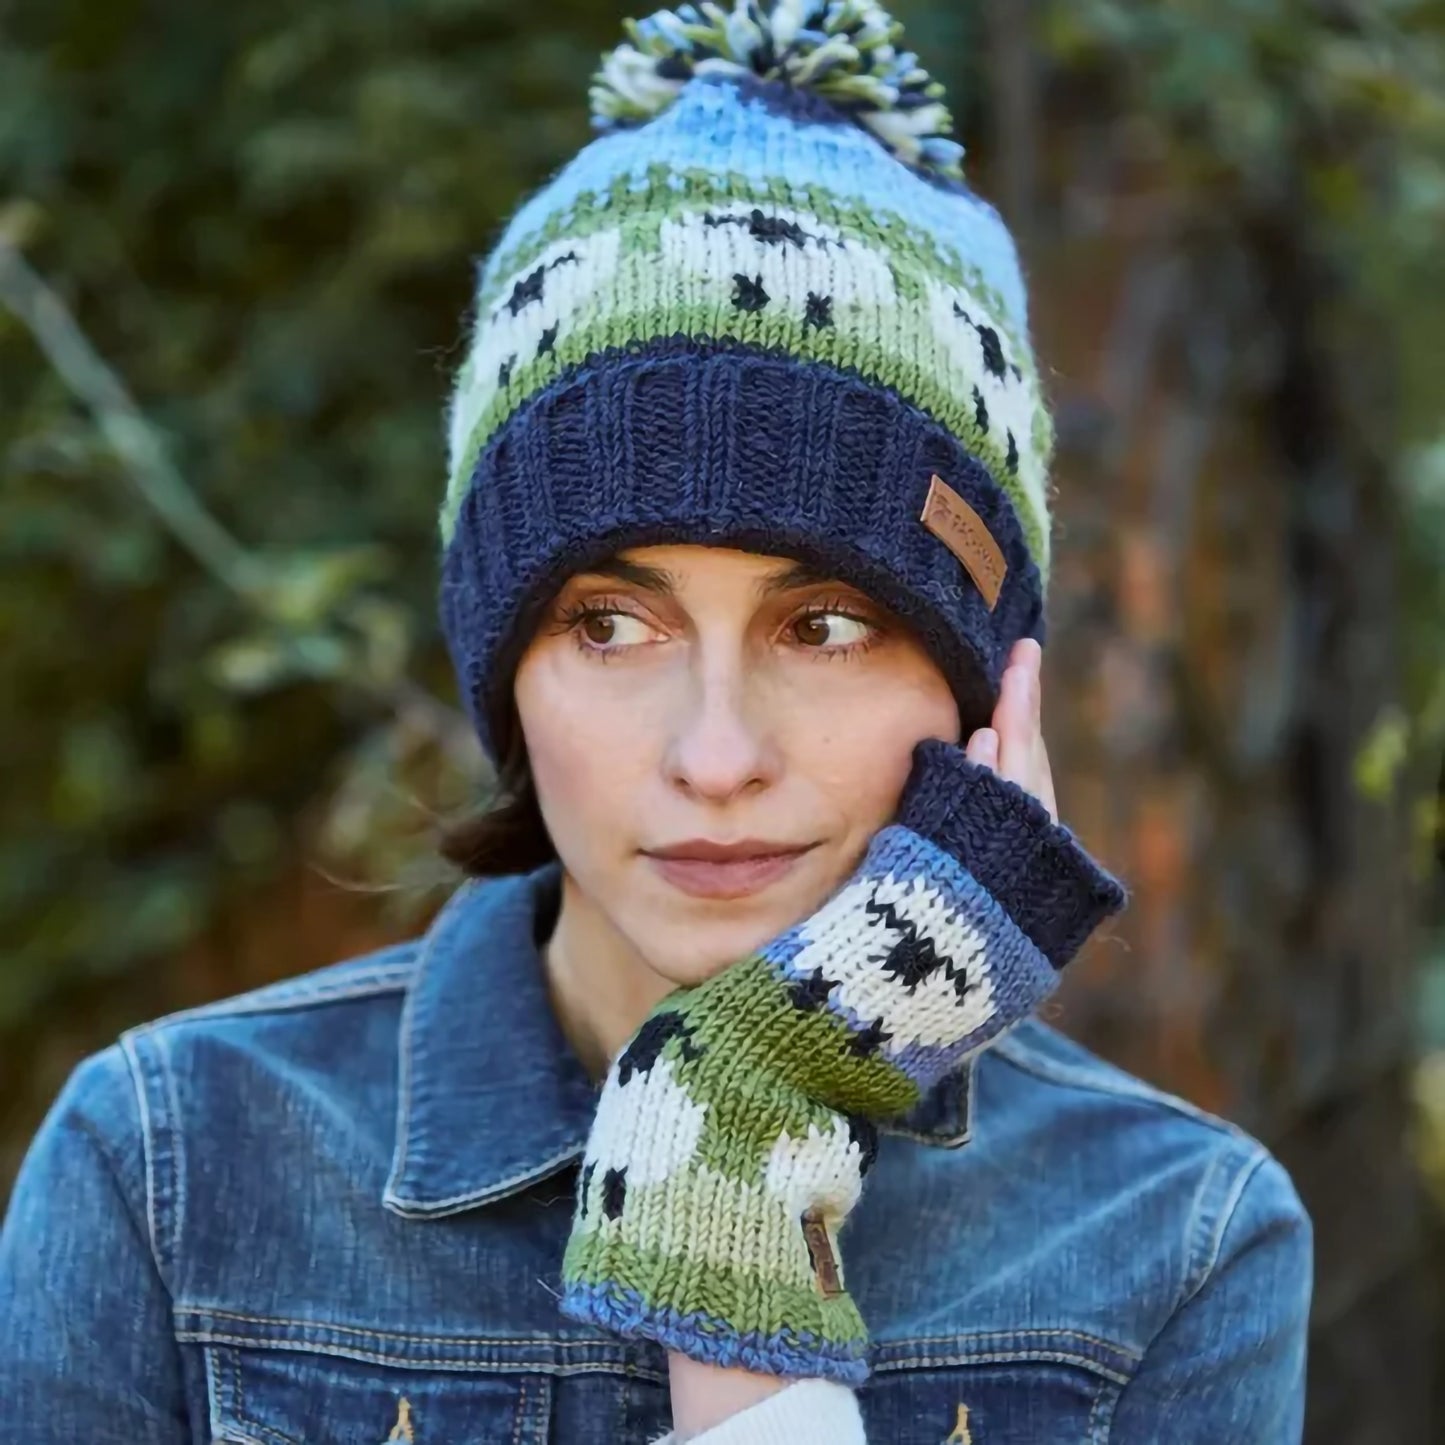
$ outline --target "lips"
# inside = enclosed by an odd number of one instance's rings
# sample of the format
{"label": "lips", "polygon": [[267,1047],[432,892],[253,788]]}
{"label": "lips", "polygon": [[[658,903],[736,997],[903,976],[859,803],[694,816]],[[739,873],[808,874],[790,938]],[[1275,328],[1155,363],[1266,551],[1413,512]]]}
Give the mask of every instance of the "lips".
{"label": "lips", "polygon": [[728,846],[700,841],[646,854],[654,870],[670,885],[693,897],[716,900],[737,899],[761,892],[791,872],[815,845],[791,848],[781,851],[757,851],[770,845],[745,842]]}

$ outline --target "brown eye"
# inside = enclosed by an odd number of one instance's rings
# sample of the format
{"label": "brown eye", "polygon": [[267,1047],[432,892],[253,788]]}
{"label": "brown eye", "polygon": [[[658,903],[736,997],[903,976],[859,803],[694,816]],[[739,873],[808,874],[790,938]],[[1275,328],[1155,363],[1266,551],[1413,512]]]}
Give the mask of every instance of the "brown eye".
{"label": "brown eye", "polygon": [[613,640],[616,628],[615,615],[603,612],[594,612],[582,618],[580,626],[589,643],[600,646],[605,646]]}
{"label": "brown eye", "polygon": [[[564,614],[563,625],[578,647],[590,655],[600,657],[618,652],[630,642],[641,643],[649,641],[649,627],[641,619],[615,607],[583,604]],[[630,625],[635,631],[629,639],[627,630]]]}
{"label": "brown eye", "polygon": [[793,624],[796,636],[805,647],[844,651],[869,643],[877,630],[874,625],[864,619],[842,611],[820,609],[804,615]]}
{"label": "brown eye", "polygon": [[800,641],[808,645],[824,645],[827,641],[828,628],[825,619],[828,614],[812,614],[799,619],[795,626],[796,633]]}

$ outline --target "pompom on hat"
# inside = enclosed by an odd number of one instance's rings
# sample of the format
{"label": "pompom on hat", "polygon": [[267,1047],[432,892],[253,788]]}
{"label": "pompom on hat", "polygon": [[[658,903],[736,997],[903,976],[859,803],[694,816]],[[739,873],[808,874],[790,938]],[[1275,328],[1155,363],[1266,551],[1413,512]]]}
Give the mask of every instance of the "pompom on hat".
{"label": "pompom on hat", "polygon": [[1054,435],[1029,342],[1026,292],[1013,239],[996,211],[967,187],[941,88],[899,44],[901,28],[874,0],[737,0],[733,7],[685,5],[627,25],[629,39],[605,57],[591,89],[593,122],[602,133],[518,209],[479,271],[468,349],[447,409],[449,483],[441,514],[441,619],[464,701],[490,758],[498,759],[516,663],[541,610],[570,575],[630,547],[664,543],[719,545],[798,559],[859,587],[912,625],[953,689],[966,730],[988,723],[1013,642],[1027,635],[1043,641],[1050,534],[1048,470]]}

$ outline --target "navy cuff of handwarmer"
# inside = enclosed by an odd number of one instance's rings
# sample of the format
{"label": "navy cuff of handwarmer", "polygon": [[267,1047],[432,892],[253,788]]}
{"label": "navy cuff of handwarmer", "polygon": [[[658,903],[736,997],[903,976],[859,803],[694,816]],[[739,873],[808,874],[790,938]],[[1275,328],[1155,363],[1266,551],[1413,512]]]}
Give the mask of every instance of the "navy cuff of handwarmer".
{"label": "navy cuff of handwarmer", "polygon": [[913,771],[900,801],[897,822],[935,843],[955,858],[989,892],[1057,970],[1064,967],[1101,922],[1126,907],[1129,895],[1121,882],[1094,860],[1069,827],[1054,821],[1044,804],[1022,787],[985,766],[972,762],[961,747],[931,737],[915,745]]}

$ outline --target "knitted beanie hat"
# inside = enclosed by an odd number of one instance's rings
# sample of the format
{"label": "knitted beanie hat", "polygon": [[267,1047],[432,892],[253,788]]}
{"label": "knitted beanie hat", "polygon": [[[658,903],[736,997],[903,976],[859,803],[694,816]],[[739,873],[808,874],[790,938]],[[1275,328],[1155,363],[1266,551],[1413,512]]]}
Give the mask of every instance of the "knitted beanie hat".
{"label": "knitted beanie hat", "polygon": [[965,185],[940,86],[898,45],[900,28],[874,0],[736,0],[734,7],[685,5],[627,25],[631,40],[606,56],[591,91],[594,124],[603,132],[515,213],[493,252],[479,264],[469,347],[448,408],[449,484],[441,515],[441,619],[464,701],[489,756],[497,760],[516,663],[543,608],[568,576],[628,547],[668,542],[719,545],[807,561],[862,590],[911,624],[954,691],[966,731],[988,723],[1012,643],[1026,635],[1044,641],[1043,607],[1049,564],[1048,466],[1053,434],[1029,343],[1026,293],[1013,240],[997,213]]}

